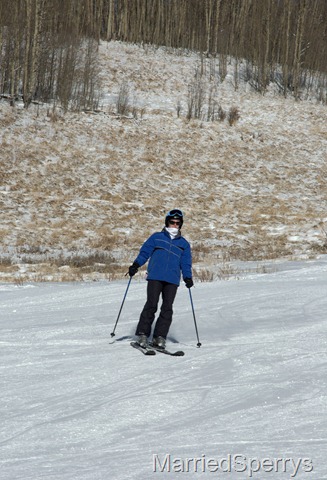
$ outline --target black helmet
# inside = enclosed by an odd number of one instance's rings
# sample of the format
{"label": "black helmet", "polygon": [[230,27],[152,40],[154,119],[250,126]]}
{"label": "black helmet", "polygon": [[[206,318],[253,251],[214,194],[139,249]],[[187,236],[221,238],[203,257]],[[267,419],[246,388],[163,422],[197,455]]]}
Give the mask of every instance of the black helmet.
{"label": "black helmet", "polygon": [[170,220],[175,219],[180,220],[180,224],[179,228],[181,228],[183,224],[183,214],[181,210],[177,209],[173,209],[168,212],[165,218],[165,226],[168,227],[169,223]]}

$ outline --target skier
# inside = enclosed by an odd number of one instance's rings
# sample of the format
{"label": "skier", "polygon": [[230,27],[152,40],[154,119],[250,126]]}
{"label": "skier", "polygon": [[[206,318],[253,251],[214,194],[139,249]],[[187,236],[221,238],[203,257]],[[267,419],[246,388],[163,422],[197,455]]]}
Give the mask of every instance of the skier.
{"label": "skier", "polygon": [[190,243],[180,234],[183,223],[183,212],[177,208],[167,212],[165,219],[165,226],[162,231],[151,235],[142,246],[137,257],[129,269],[129,276],[134,276],[140,267],[150,259],[147,270],[147,300],[141,313],[136,330],[139,345],[145,349],[148,345],[148,339],[151,333],[151,327],[154,321],[160,296],[162,294],[162,303],[160,313],[154,328],[152,345],[157,348],[165,349],[167,335],[172,321],[173,309],[173,304],[180,281],[181,273],[187,288],[191,288],[193,284],[192,275],[192,260]]}

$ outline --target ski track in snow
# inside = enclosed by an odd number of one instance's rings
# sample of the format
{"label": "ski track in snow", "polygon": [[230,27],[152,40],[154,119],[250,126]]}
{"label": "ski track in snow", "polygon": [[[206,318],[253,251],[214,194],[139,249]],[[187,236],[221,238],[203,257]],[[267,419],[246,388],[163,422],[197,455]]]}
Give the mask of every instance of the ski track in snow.
{"label": "ski track in snow", "polygon": [[[326,445],[327,441],[326,388],[327,342],[326,255],[317,261],[305,262],[290,269],[267,275],[250,275],[242,280],[197,284],[192,291],[202,348],[198,349],[188,291],[181,285],[175,304],[175,314],[168,345],[172,350],[183,349],[186,356],[177,358],[158,354],[154,357],[146,357],[129,346],[145,296],[145,282],[136,278],[131,284],[114,339],[110,336],[125,292],[126,282],[58,284],[32,284],[21,287],[0,283],[1,334],[0,347],[1,399],[0,451],[1,479],[99,480],[202,478],[247,479],[327,479]],[[245,463],[246,470],[237,472],[237,465],[230,464],[230,472],[201,470],[204,459],[221,459],[228,456],[240,455],[253,463],[253,470]],[[285,472],[280,463],[278,471],[255,470],[258,461],[266,459],[312,459],[313,471],[307,472],[301,463],[296,475],[289,461]],[[170,470],[154,471],[154,457],[163,462],[167,455],[177,462]],[[199,458],[196,469],[190,462],[188,471],[178,472],[178,460]]]}

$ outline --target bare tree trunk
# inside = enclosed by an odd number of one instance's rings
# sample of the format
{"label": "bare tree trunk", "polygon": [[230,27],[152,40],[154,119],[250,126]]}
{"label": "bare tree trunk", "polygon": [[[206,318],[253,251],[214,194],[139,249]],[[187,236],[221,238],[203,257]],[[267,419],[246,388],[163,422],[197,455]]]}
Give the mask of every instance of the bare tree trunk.
{"label": "bare tree trunk", "polygon": [[205,0],[205,10],[206,30],[206,53],[208,56],[210,52],[212,32],[212,25],[213,5],[213,0]]}
{"label": "bare tree trunk", "polygon": [[43,8],[45,0],[26,0],[27,35],[26,42],[25,68],[23,97],[24,103],[24,107],[27,108],[30,104],[35,94],[37,75],[37,70],[39,61],[40,45],[40,31],[42,23]]}
{"label": "bare tree trunk", "polygon": [[297,24],[295,39],[295,48],[293,66],[293,81],[294,95],[297,100],[299,97],[300,75],[301,69],[302,47],[303,43],[304,23],[304,19],[306,14],[307,4],[307,0],[300,0],[300,9],[298,17]]}
{"label": "bare tree trunk", "polygon": [[287,95],[289,80],[289,65],[290,43],[290,39],[291,11],[290,0],[285,0],[284,19],[285,23],[283,31],[284,35],[284,45],[282,45],[284,52],[282,59],[283,83],[283,89],[284,97],[288,96]]}
{"label": "bare tree trunk", "polygon": [[116,31],[115,26],[115,0],[108,0],[109,4],[108,13],[107,24],[107,28],[106,39],[109,40],[114,39]]}
{"label": "bare tree trunk", "polygon": [[26,17],[25,51],[24,65],[23,84],[23,99],[25,108],[27,108],[30,102],[28,93],[30,89],[29,87],[30,83],[30,72],[29,68],[30,62],[31,33],[32,27],[32,18],[33,14],[32,7],[32,0],[26,0]]}
{"label": "bare tree trunk", "polygon": [[221,0],[216,0],[216,8],[214,24],[213,39],[213,53],[216,54],[219,50],[219,45],[218,40],[219,36],[220,18],[220,12]]}
{"label": "bare tree trunk", "polygon": [[262,78],[261,83],[263,91],[265,91],[269,82],[269,55],[271,51],[271,15],[272,11],[271,4],[271,0],[266,0],[265,24],[264,33],[265,39],[264,37],[265,45],[262,66]]}

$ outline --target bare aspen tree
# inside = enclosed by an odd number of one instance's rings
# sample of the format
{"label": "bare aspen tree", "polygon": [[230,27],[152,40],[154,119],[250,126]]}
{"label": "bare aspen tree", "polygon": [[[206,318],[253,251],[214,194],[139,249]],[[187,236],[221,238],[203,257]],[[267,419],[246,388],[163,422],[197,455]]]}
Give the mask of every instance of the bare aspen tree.
{"label": "bare aspen tree", "polygon": [[295,38],[295,48],[293,64],[293,85],[295,99],[299,97],[300,76],[302,53],[303,42],[304,24],[304,20],[306,12],[307,6],[307,0],[300,0],[300,7],[298,15],[297,22]]}
{"label": "bare aspen tree", "polygon": [[25,109],[27,108],[31,102],[35,94],[37,75],[37,70],[39,61],[40,45],[40,33],[42,25],[43,11],[45,0],[26,0],[26,15],[27,23],[26,52],[24,70],[23,97]]}
{"label": "bare aspen tree", "polygon": [[[185,45],[189,45],[190,40],[190,36],[189,35],[190,31],[188,28],[184,34],[184,27],[187,17],[187,7],[186,2],[185,0],[181,0],[180,6],[178,11],[176,7],[176,2],[174,2],[174,10],[173,15],[177,22],[176,33],[176,40],[174,44],[183,46]],[[183,37],[183,42],[182,40]]]}
{"label": "bare aspen tree", "polygon": [[[176,20],[173,15],[173,10],[165,1],[162,5],[162,14],[160,18],[160,28],[161,32],[160,35],[163,39],[165,45],[172,47],[176,44],[175,38]],[[181,11],[179,8],[179,15],[181,15]],[[164,32],[164,36],[162,37],[162,32]]]}
{"label": "bare aspen tree", "polygon": [[22,40],[22,32],[21,17],[19,7],[19,2],[13,5],[11,11],[11,24],[9,30],[7,28],[7,37],[9,44],[8,58],[7,85],[11,105],[15,105],[15,100],[18,95],[19,84],[20,68],[20,47]]}
{"label": "bare aspen tree", "polygon": [[147,2],[142,2],[142,0],[137,0],[135,8],[136,8],[135,22],[135,41],[138,42],[142,42],[142,37],[145,43],[147,43],[151,42],[148,29],[145,32],[143,22],[144,24],[144,17],[146,17],[148,12],[147,11]]}
{"label": "bare aspen tree", "polygon": [[214,23],[213,28],[213,43],[212,41],[213,47],[213,53],[216,54],[219,50],[219,37],[220,17],[220,12],[221,0],[216,0],[216,7]]}
{"label": "bare aspen tree", "polygon": [[115,26],[115,0],[108,0],[108,9],[107,20],[106,39],[110,40],[115,38],[116,31]]}
{"label": "bare aspen tree", "polygon": [[[237,22],[238,10],[237,5],[238,1],[236,0],[231,0],[230,5],[230,22],[231,20],[228,42],[228,49],[231,53],[232,52],[234,47],[236,47],[237,51],[238,51],[237,45],[238,47],[237,34]],[[237,57],[237,52],[236,55]]]}
{"label": "bare aspen tree", "polygon": [[7,24],[6,26],[7,21],[5,13],[5,9],[6,5],[5,6],[4,2],[0,2],[0,95],[3,94],[4,88],[5,69],[3,63],[4,65],[4,54],[5,48],[4,33],[4,28],[7,28]]}
{"label": "bare aspen tree", "polygon": [[30,84],[30,79],[29,75],[30,71],[29,67],[30,63],[30,56],[32,32],[33,19],[33,15],[32,0],[26,0],[26,5],[25,16],[26,20],[25,41],[25,51],[23,81],[23,90],[22,90],[24,102],[24,106],[27,107],[30,102],[29,96]]}
{"label": "bare aspen tree", "polygon": [[230,36],[228,49],[234,57],[234,71],[233,75],[234,79],[234,89],[237,90],[239,85],[240,69],[240,64],[245,44],[249,50],[250,43],[249,34],[244,27],[247,23],[248,17],[247,13],[251,4],[251,0],[245,0],[240,2],[240,0],[233,0],[231,7],[232,28]]}
{"label": "bare aspen tree", "polygon": [[95,0],[97,1],[92,0],[92,3],[94,3],[94,10],[95,8],[94,15],[93,28],[89,36],[94,38],[98,41],[99,41],[101,37],[102,21],[103,10],[104,4],[104,0]]}
{"label": "bare aspen tree", "polygon": [[282,58],[283,86],[283,91],[285,98],[287,95],[289,79],[289,66],[290,44],[290,38],[291,34],[290,30],[291,22],[291,6],[290,4],[291,0],[285,0],[285,5],[283,15],[283,43],[280,47],[283,49]]}
{"label": "bare aspen tree", "polygon": [[206,51],[207,55],[209,54],[211,49],[212,30],[212,26],[213,6],[213,1],[215,0],[205,0],[205,10],[206,30]]}
{"label": "bare aspen tree", "polygon": [[[327,31],[327,15],[324,20],[324,11],[327,13],[327,3],[320,0],[312,0],[308,6],[310,14],[306,16],[305,20],[304,37],[305,38],[304,42],[307,47],[303,53],[303,62],[312,72],[315,71],[322,70],[322,58],[327,58],[326,51],[326,39],[327,35],[322,34],[320,25],[325,24],[325,28]],[[326,72],[327,66],[327,62],[325,61],[325,66],[323,70]]]}
{"label": "bare aspen tree", "polygon": [[263,36],[264,34],[263,43],[263,54],[261,70],[260,87],[260,91],[265,91],[269,82],[269,55],[271,51],[271,9],[272,7],[271,0],[266,0],[265,4],[265,9],[263,23],[263,31],[264,29]]}

